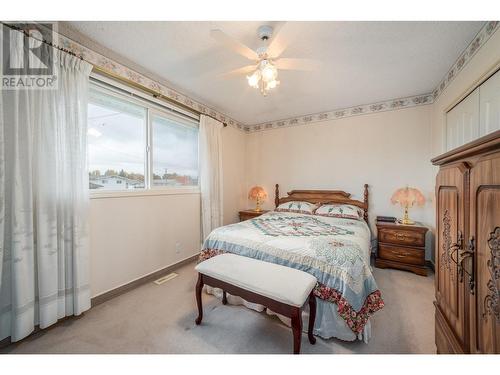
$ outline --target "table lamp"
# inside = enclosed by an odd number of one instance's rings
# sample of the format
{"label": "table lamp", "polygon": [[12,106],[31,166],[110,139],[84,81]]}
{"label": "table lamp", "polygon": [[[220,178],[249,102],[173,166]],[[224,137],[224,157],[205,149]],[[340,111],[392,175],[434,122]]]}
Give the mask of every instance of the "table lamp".
{"label": "table lamp", "polygon": [[255,186],[250,189],[248,196],[248,198],[252,200],[256,200],[256,206],[255,211],[260,213],[261,209],[260,204],[267,198],[267,194],[265,190],[260,186]]}
{"label": "table lamp", "polygon": [[418,189],[409,187],[407,187],[398,189],[394,192],[391,198],[391,204],[400,204],[404,210],[404,214],[403,219],[399,219],[398,222],[405,225],[412,225],[416,223],[409,219],[408,213],[408,209],[412,207],[415,204],[419,206],[423,206],[425,202],[425,198],[423,195]]}

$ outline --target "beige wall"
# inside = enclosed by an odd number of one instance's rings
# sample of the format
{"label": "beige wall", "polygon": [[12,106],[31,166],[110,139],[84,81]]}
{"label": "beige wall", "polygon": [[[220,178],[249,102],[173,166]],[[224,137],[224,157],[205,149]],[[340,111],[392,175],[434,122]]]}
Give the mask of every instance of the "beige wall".
{"label": "beige wall", "polygon": [[[198,253],[200,249],[200,193],[192,191],[188,193],[179,193],[164,195],[120,196],[121,197],[91,199],[90,210],[91,289],[93,297],[180,261]],[[224,224],[237,221],[237,212],[244,205],[245,189],[244,177],[245,157],[245,133],[230,127],[223,129],[224,209]]]}
{"label": "beige wall", "polygon": [[91,291],[94,296],[115,288],[193,255],[200,250],[200,200],[199,193],[185,194],[123,197],[91,199],[90,209]]}
{"label": "beige wall", "polygon": [[[431,165],[430,159],[444,152],[445,122],[445,111],[462,97],[486,75],[500,66],[500,33],[497,32],[489,39],[442,93],[434,104],[425,106],[329,121],[305,126],[272,130],[249,134],[247,145],[247,189],[254,184],[263,184],[270,196],[266,208],[273,207],[274,183],[280,183],[282,194],[293,188],[339,188],[353,193],[356,198],[362,198],[362,186],[366,181],[370,186],[370,217],[372,224],[376,215],[401,216],[399,207],[391,205],[389,201],[392,192],[398,187],[408,184],[422,190],[428,201],[424,207],[411,209],[411,217],[424,223],[433,231],[435,224],[434,187],[437,168]],[[428,235],[427,240],[426,259],[433,259],[433,235]]]}
{"label": "beige wall", "polygon": [[[425,207],[412,210],[411,217],[434,229],[434,184],[436,169],[430,163],[431,158],[443,152],[445,118],[444,111],[481,77],[500,62],[500,33],[497,32],[475,55],[433,105],[424,106],[323,122],[309,125],[247,134],[229,127],[223,130],[224,190],[224,224],[236,222],[238,210],[254,206],[246,198],[247,190],[256,183],[264,186],[270,196],[265,207],[272,207],[274,184],[279,182],[283,193],[293,188],[337,188],[351,192],[355,198],[362,199],[362,184],[370,183],[370,215],[372,223],[376,215],[401,216],[400,208],[390,204],[389,199],[395,189],[406,184],[420,188],[429,200]],[[198,193],[191,194],[91,199],[91,277],[92,295],[95,296],[198,253],[200,245],[200,199]],[[432,259],[432,235],[427,240],[427,258]]]}
{"label": "beige wall", "polygon": [[[362,199],[364,182],[370,185],[370,207],[369,212],[372,225],[376,215],[402,216],[400,208],[390,203],[390,198],[395,189],[406,185],[415,186],[422,190],[428,200],[432,200],[434,187],[432,179],[430,133],[430,119],[432,107],[428,105],[417,107],[315,123],[310,125],[278,129],[255,133],[248,135],[247,154],[247,187],[257,184],[264,186],[270,197],[264,206],[273,207],[274,184],[279,183],[283,195],[287,190],[304,188],[321,189],[340,189],[352,193],[354,198]],[[422,208],[416,208],[411,211],[411,217],[433,228],[434,216],[430,201]],[[431,250],[429,245],[428,258]]]}

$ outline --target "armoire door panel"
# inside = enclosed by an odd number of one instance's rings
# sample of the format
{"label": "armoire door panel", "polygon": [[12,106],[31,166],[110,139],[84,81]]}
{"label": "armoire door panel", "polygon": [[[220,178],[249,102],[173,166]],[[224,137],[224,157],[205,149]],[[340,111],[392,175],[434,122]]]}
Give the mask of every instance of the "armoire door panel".
{"label": "armoire door panel", "polygon": [[436,236],[437,240],[436,247],[436,304],[457,340],[464,347],[468,347],[466,327],[466,322],[464,318],[464,311],[465,305],[464,298],[465,294],[464,284],[459,282],[459,271],[457,261],[459,248],[463,242],[464,230],[464,218],[466,186],[468,175],[468,166],[461,163],[442,168],[437,176],[436,195],[437,215]]}
{"label": "armoire door panel", "polygon": [[500,153],[483,156],[474,166],[471,171],[470,188],[471,210],[470,235],[474,237],[474,261],[472,265],[474,269],[474,294],[470,295],[471,301],[470,307],[471,317],[471,352],[476,353],[500,353],[500,309],[499,302],[500,274],[500,164]]}
{"label": "armoire door panel", "polygon": [[[447,317],[458,317],[458,284],[456,283],[457,277],[457,266],[453,259],[453,255],[450,250],[452,244],[458,236],[459,206],[459,199],[460,195],[457,187],[447,186],[441,186],[439,193],[439,206],[441,214],[439,218],[440,226],[440,243],[438,249],[438,262],[439,272],[437,281],[439,285],[437,289],[443,302],[439,304]],[[451,314],[447,314],[448,310]]]}
{"label": "armoire door panel", "polygon": [[[436,254],[435,258],[436,308],[436,335],[435,340],[438,353],[493,353],[500,354],[500,150],[500,129],[495,132],[432,159],[432,163],[440,167],[436,182]],[[486,98],[483,94],[483,105]],[[460,242],[460,234],[464,238]]]}

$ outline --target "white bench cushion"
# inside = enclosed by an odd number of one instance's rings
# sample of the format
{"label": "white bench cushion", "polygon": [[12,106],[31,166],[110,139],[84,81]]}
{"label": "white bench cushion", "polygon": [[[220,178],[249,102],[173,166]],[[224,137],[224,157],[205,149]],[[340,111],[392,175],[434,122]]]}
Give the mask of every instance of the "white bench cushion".
{"label": "white bench cushion", "polygon": [[225,253],[211,258],[198,264],[195,268],[201,274],[206,275],[235,286],[292,306],[300,307],[303,305],[317,281],[315,277],[305,272],[291,268],[246,257],[232,254]]}

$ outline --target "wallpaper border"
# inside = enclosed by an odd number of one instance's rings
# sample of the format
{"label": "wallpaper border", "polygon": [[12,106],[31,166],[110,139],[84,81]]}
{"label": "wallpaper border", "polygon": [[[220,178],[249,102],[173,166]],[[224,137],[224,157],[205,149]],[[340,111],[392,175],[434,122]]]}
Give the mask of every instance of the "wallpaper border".
{"label": "wallpaper border", "polygon": [[395,99],[334,110],[315,113],[255,124],[244,124],[214,109],[146,76],[91,49],[59,33],[58,34],[60,46],[80,56],[90,63],[164,95],[177,102],[202,113],[212,116],[234,128],[247,132],[263,131],[286,127],[305,125],[323,121],[339,119],[355,116],[409,108],[422,105],[432,104],[487,41],[500,27],[500,21],[487,21],[445,75],[435,90],[431,93]]}
{"label": "wallpaper border", "polygon": [[98,67],[109,71],[114,74],[132,81],[166,96],[176,102],[187,106],[192,109],[216,118],[220,121],[226,123],[230,126],[240,130],[245,131],[244,124],[222,113],[167,86],[143,75],[128,67],[89,48],[69,38],[62,34],[57,33],[58,41],[59,46],[66,49],[79,56],[91,64]]}
{"label": "wallpaper border", "polygon": [[433,94],[420,95],[403,98],[399,98],[386,101],[379,102],[330,111],[306,115],[264,123],[246,126],[250,132],[254,132],[294,126],[310,124],[323,121],[339,119],[356,116],[370,114],[407,108],[424,105],[433,104]]}
{"label": "wallpaper border", "polygon": [[264,131],[278,128],[302,125],[328,120],[345,118],[359,115],[370,114],[381,112],[413,107],[421,105],[432,104],[447,87],[458,74],[472,59],[479,50],[500,27],[500,21],[487,21],[474,38],[460,55],[433,92],[426,94],[410,97],[396,99],[335,110],[283,119],[245,126],[245,129],[250,132]]}
{"label": "wallpaper border", "polygon": [[487,21],[485,24],[466,48],[460,55],[433,92],[433,98],[436,100],[463,68],[471,61],[474,56],[489,39],[498,29],[500,25],[500,21]]}

